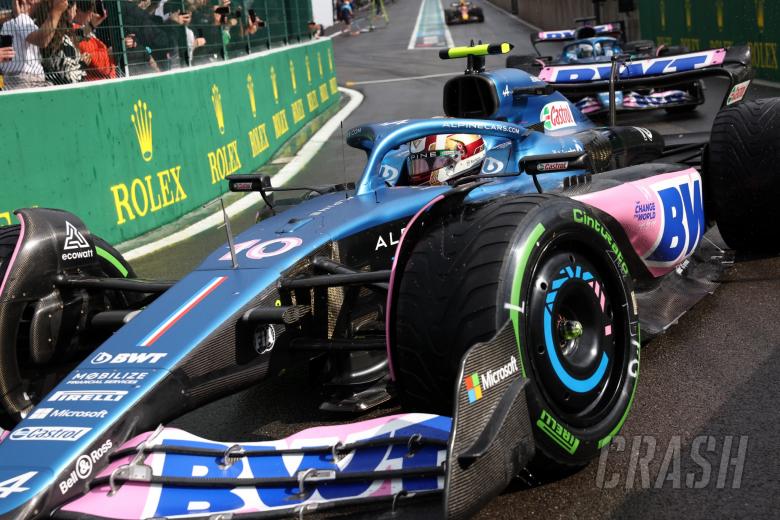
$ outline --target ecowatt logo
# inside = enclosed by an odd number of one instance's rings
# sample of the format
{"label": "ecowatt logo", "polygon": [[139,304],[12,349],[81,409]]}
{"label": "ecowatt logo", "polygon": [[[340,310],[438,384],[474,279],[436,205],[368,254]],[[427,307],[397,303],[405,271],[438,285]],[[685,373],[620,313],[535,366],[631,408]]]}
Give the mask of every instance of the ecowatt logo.
{"label": "ecowatt logo", "polygon": [[66,235],[63,248],[65,252],[61,255],[63,261],[84,259],[85,258],[93,258],[94,252],[89,243],[80,231],[70,221],[65,221],[66,227]]}
{"label": "ecowatt logo", "polygon": [[550,103],[544,106],[540,114],[540,119],[544,124],[545,130],[557,130],[563,128],[576,126],[576,122],[570,107],[568,103],[564,101]]}
{"label": "ecowatt logo", "polygon": [[492,369],[482,374],[475,372],[466,377],[464,381],[466,387],[469,403],[473,403],[481,399],[486,391],[512,375],[519,371],[516,357],[511,356],[510,361],[497,369]]}

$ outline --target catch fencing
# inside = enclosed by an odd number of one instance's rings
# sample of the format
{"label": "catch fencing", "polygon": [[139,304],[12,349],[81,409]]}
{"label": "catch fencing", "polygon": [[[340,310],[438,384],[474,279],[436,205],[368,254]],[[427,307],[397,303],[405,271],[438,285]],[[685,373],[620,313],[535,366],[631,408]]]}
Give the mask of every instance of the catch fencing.
{"label": "catch fencing", "polygon": [[[312,16],[310,0],[11,0],[11,9],[3,10],[0,2],[0,72],[3,90],[64,84],[160,72],[229,60],[288,44],[306,41],[311,38],[308,23]],[[13,57],[9,57],[9,49],[13,50]]]}

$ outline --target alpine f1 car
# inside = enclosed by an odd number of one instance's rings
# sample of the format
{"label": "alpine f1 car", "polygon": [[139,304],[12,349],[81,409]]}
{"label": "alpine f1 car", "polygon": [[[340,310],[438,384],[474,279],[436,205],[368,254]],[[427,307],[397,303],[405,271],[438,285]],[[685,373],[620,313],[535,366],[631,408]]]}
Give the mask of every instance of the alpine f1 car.
{"label": "alpine f1 car", "polygon": [[[531,34],[531,41],[538,55],[516,55],[507,57],[507,66],[521,68],[553,84],[575,82],[583,82],[588,74],[581,71],[586,67],[592,70],[599,68],[605,72],[601,79],[609,79],[611,61],[620,60],[620,78],[631,78],[643,75],[650,75],[666,67],[674,70],[677,56],[689,54],[687,49],[681,46],[655,46],[654,42],[647,40],[626,42],[622,22],[616,22],[600,25],[590,25],[591,19],[579,19],[585,24],[575,29],[555,31],[548,31]],[[590,115],[606,113],[612,105],[618,110],[633,111],[663,108],[672,113],[683,113],[692,111],[705,102],[704,90],[700,81],[674,81],[668,77],[652,86],[643,85],[617,90],[614,103],[610,102],[605,82],[591,83],[589,87],[581,87],[576,92],[568,91],[567,96],[584,113]],[[541,55],[538,45],[543,43],[552,44],[565,43],[559,55],[555,57]],[[652,68],[646,64],[655,58],[660,58]],[[747,83],[741,87],[747,89]]]}
{"label": "alpine f1 car", "polygon": [[[229,177],[233,192],[258,192],[274,214],[234,238],[208,256],[199,267],[176,283],[139,280],[118,252],[89,232],[79,217],[58,209],[18,209],[19,224],[0,230],[0,400],[9,429],[0,443],[0,519],[272,518],[382,508],[393,511],[430,502],[447,518],[468,518],[525,468],[578,466],[589,462],[621,430],[631,408],[640,372],[640,338],[660,332],[714,287],[708,276],[722,267],[722,250],[709,248],[705,233],[715,223],[731,248],[774,253],[780,243],[774,215],[780,192],[776,155],[780,149],[780,99],[734,103],[717,115],[709,142],[671,142],[646,127],[597,127],[549,84],[516,68],[484,72],[484,55],[509,51],[505,44],[449,49],[443,58],[467,57],[468,72],[445,83],[444,117],[365,124],[348,132],[347,144],[367,152],[367,163],[356,184],[304,188],[299,203],[281,212],[268,178],[257,174]],[[402,413],[344,425],[313,428],[283,439],[260,442],[216,442],[160,425],[185,412],[302,364],[330,395],[326,407],[362,412],[391,397],[402,403]]]}
{"label": "alpine f1 car", "polygon": [[482,8],[474,5],[470,2],[465,0],[460,0],[459,2],[451,3],[449,8],[444,8],[445,22],[448,25],[474,23],[480,23],[484,22],[484,16]]}

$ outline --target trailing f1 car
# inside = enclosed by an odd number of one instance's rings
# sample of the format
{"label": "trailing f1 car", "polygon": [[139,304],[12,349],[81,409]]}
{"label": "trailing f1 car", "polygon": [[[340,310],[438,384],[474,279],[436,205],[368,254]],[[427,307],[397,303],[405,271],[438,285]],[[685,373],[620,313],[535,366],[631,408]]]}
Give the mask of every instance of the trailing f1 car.
{"label": "trailing f1 car", "polygon": [[[780,137],[780,99],[733,104],[718,115],[701,163],[702,143],[674,145],[652,130],[634,127],[598,127],[546,83],[516,68],[484,72],[484,55],[509,51],[509,44],[450,49],[442,57],[467,57],[468,71],[444,85],[444,118],[395,121],[363,125],[348,132],[347,142],[367,152],[367,163],[357,183],[304,189],[299,203],[260,222],[229,241],[178,283],[137,280],[120,256],[88,231],[79,217],[60,210],[33,208],[17,210],[20,225],[3,228],[0,238],[0,399],[11,430],[0,443],[0,519],[272,518],[349,508],[398,509],[438,497],[446,518],[467,518],[499,492],[525,467],[572,467],[588,463],[621,430],[631,408],[640,371],[640,338],[661,331],[713,287],[696,274],[709,265],[704,234],[715,221],[729,246],[774,253],[780,243],[773,218],[780,189],[776,168]],[[326,408],[361,411],[396,396],[404,406],[402,414],[349,424],[310,429],[284,439],[264,442],[215,442],[159,425],[189,410],[301,364],[330,394]],[[258,192],[274,212],[273,187],[264,175],[229,177],[231,191]],[[40,374],[60,378],[53,365],[69,371],[51,389]]]}
{"label": "trailing f1 car", "polygon": [[459,2],[451,3],[449,8],[444,8],[445,22],[448,25],[474,23],[480,23],[484,22],[484,15],[481,7],[475,6],[471,2],[464,0],[460,0]]}
{"label": "trailing f1 car", "polygon": [[[723,49],[691,53],[682,46],[658,46],[647,40],[625,42],[622,22],[599,25],[587,25],[593,19],[582,19],[586,24],[576,29],[533,33],[530,38],[538,55],[507,56],[507,66],[519,68],[540,76],[544,80],[558,86],[583,113],[593,115],[607,112],[612,105],[617,110],[634,111],[664,108],[671,113],[684,113],[694,110],[705,101],[704,90],[700,80],[668,75],[674,73],[720,64],[718,57]],[[609,96],[608,83],[612,61],[619,61],[618,80],[648,78],[647,82],[638,81],[620,86],[611,105]],[[542,56],[537,46],[542,43],[558,44],[568,42],[557,57]],[[750,57],[746,47],[730,53],[730,58],[748,66]],[[745,92],[751,78],[747,74],[741,82],[740,91]],[[579,84],[576,88],[569,83]]]}

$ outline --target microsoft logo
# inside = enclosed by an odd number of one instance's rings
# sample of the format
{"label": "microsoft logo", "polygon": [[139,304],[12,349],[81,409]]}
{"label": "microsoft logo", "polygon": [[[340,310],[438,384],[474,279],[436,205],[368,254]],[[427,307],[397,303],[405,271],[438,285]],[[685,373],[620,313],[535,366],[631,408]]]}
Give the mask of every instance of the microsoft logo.
{"label": "microsoft logo", "polygon": [[482,387],[481,389],[479,374],[476,372],[465,378],[465,382],[469,403],[473,403],[482,398]]}
{"label": "microsoft logo", "polygon": [[481,375],[476,371],[464,379],[468,397],[469,403],[473,403],[483,398],[483,392],[497,385],[519,371],[517,359],[512,355],[508,363],[496,369],[491,369]]}

